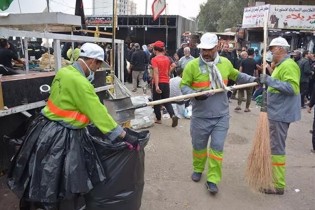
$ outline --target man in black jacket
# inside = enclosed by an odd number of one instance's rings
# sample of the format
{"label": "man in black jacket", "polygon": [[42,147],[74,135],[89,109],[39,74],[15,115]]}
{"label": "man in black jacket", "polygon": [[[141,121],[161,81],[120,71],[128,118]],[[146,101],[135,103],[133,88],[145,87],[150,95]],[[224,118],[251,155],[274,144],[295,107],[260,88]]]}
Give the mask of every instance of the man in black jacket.
{"label": "man in black jacket", "polygon": [[308,94],[308,88],[310,79],[313,73],[311,70],[311,66],[309,60],[309,51],[305,50],[302,54],[302,59],[299,60],[298,63],[301,73],[300,84],[301,102],[301,108],[306,108],[305,103],[305,98]]}
{"label": "man in black jacket", "polygon": [[130,62],[132,71],[132,78],[133,90],[131,91],[136,92],[137,90],[137,85],[139,79],[139,86],[143,88],[144,93],[146,93],[146,85],[143,79],[143,75],[146,67],[148,63],[148,58],[145,52],[140,49],[140,45],[137,43],[135,43],[134,48],[135,46],[135,51],[132,53]]}
{"label": "man in black jacket", "polygon": [[14,52],[10,49],[10,45],[7,39],[3,38],[0,38],[0,64],[2,65],[0,68],[0,74],[4,75],[8,75],[17,74],[17,73],[13,68],[12,61],[14,61],[20,64],[25,64],[25,62],[18,58],[18,56],[16,52]]}

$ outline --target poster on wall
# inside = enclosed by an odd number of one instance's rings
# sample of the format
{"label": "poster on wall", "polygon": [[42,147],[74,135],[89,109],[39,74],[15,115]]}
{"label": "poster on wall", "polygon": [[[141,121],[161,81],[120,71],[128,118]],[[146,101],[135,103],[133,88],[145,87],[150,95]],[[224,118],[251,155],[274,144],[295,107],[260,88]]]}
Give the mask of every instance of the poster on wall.
{"label": "poster on wall", "polygon": [[252,7],[248,7],[244,8],[244,11],[242,23],[242,28],[250,28],[263,27],[264,16],[269,9],[270,5],[268,4],[269,5],[264,5]]}
{"label": "poster on wall", "polygon": [[269,28],[286,29],[295,29],[314,30],[315,28],[315,6],[307,5],[271,5],[269,11],[268,26]]}

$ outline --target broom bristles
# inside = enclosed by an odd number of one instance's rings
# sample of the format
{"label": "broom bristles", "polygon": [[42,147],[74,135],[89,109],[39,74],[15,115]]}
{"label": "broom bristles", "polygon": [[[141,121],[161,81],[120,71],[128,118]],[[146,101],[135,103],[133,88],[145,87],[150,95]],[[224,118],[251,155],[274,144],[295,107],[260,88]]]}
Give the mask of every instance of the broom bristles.
{"label": "broom bristles", "polygon": [[246,180],[250,187],[254,190],[259,191],[263,189],[274,189],[273,184],[272,166],[271,155],[270,143],[269,130],[269,126],[268,117],[266,112],[260,112],[259,118],[255,134],[253,145],[250,153],[248,158],[246,172]]}

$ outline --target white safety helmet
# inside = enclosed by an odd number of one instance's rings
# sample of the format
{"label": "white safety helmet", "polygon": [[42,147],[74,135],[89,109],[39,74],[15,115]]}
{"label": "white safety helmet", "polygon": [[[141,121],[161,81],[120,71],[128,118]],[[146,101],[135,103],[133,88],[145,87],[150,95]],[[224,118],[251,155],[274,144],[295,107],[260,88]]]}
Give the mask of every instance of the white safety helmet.
{"label": "white safety helmet", "polygon": [[275,38],[270,42],[269,47],[274,46],[290,47],[290,46],[285,38],[281,37],[276,37],[278,38]]}
{"label": "white safety helmet", "polygon": [[86,43],[82,45],[80,49],[80,57],[84,57],[91,58],[105,62],[104,61],[104,51],[99,45],[92,43]]}
{"label": "white safety helmet", "polygon": [[204,49],[212,49],[216,46],[218,45],[218,38],[216,34],[212,33],[208,33],[210,32],[203,34],[200,40],[200,44],[197,45],[197,48]]}

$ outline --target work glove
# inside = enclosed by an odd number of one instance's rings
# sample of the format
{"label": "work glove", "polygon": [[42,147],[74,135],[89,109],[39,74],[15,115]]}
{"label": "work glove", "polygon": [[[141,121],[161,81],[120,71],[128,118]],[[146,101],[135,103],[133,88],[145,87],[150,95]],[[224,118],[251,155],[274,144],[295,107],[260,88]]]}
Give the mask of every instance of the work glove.
{"label": "work glove", "polygon": [[126,144],[130,150],[135,150],[139,151],[140,149],[139,140],[137,136],[133,135],[132,135],[127,131],[129,130],[124,129],[126,133],[125,137],[124,138],[118,137],[114,142],[114,143],[117,142],[122,142],[126,143]]}
{"label": "work glove", "polygon": [[[205,100],[211,95],[212,95],[214,94],[206,93],[205,94],[198,96],[195,97],[196,100]],[[199,90],[201,91],[197,91],[199,92],[206,91],[204,90]]]}
{"label": "work glove", "polygon": [[260,83],[263,84],[267,84],[267,79],[268,75],[266,74],[260,74]]}
{"label": "work glove", "polygon": [[268,75],[266,74],[260,74],[260,76],[255,78],[254,82],[256,82],[260,85],[267,84],[267,79]]}

